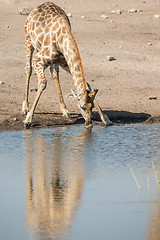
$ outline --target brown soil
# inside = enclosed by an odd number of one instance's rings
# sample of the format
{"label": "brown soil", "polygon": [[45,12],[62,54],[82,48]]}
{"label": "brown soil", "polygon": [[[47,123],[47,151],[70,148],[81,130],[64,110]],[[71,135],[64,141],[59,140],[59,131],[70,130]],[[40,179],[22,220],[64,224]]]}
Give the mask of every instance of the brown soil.
{"label": "brown soil", "polygon": [[[138,0],[134,1],[116,0],[81,0],[77,1],[71,0],[55,0],[54,3],[60,6],[67,12],[73,14],[70,18],[72,26],[72,30],[79,48],[85,72],[86,81],[90,83],[93,89],[98,87],[99,91],[96,98],[101,107],[108,115],[113,122],[142,122],[147,120],[147,122],[160,122],[160,86],[159,82],[160,64],[160,32],[159,27],[160,23],[160,19],[154,16],[160,14],[160,0]],[[21,104],[24,99],[25,81],[25,70],[24,72],[25,63],[24,26],[27,11],[43,2],[39,0],[32,1],[16,0],[0,0],[0,51],[1,55],[0,72],[1,80],[0,89],[0,130],[15,129],[23,129],[23,121],[25,117],[21,115]],[[48,83],[47,88],[44,92],[37,107],[32,127],[44,127],[65,124],[83,123],[83,120],[79,114],[76,100],[66,97],[72,88],[74,88],[71,76],[63,71],[59,72],[65,101],[71,114],[71,119],[64,119],[59,112],[59,106],[55,88],[48,70],[47,69],[46,76]],[[37,86],[37,79],[35,73],[33,73],[30,88],[30,106],[35,96],[34,90]],[[118,10],[119,8],[122,12],[121,14],[111,13],[112,10]],[[107,56],[113,56],[116,60],[112,61],[108,61]],[[134,13],[129,13],[128,10],[134,8],[138,11]],[[100,123],[96,113],[93,118]],[[102,18],[101,15],[107,15],[109,18]]]}

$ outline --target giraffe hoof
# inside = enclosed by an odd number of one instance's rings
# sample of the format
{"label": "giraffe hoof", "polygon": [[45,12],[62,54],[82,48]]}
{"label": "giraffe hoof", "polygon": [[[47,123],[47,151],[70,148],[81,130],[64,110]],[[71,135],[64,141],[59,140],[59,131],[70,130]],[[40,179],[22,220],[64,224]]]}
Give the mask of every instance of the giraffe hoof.
{"label": "giraffe hoof", "polygon": [[24,127],[27,129],[29,129],[31,125],[33,116],[32,115],[30,112],[28,112],[26,118],[23,122],[24,123]]}
{"label": "giraffe hoof", "polygon": [[25,123],[25,121],[23,122],[24,124],[24,128],[26,129],[30,129],[31,125],[31,123]]}
{"label": "giraffe hoof", "polygon": [[60,108],[61,111],[63,115],[63,117],[70,118],[70,116],[69,111],[65,108]]}
{"label": "giraffe hoof", "polygon": [[110,126],[113,125],[113,122],[109,120],[108,116],[105,114],[104,115],[102,120],[106,126]]}

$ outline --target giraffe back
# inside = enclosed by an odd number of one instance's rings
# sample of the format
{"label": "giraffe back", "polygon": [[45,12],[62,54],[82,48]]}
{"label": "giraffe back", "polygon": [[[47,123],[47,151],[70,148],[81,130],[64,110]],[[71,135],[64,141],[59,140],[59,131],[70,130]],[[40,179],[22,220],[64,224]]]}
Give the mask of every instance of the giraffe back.
{"label": "giraffe back", "polygon": [[63,9],[51,2],[45,2],[36,8],[32,10],[28,17],[26,21],[25,28],[25,30],[26,36],[30,36],[31,42],[34,48],[38,51],[45,48],[45,53],[49,55],[50,59],[52,58],[51,53],[52,51],[54,54],[55,50],[56,38],[56,33],[59,28],[59,23],[57,22],[61,22],[65,20],[70,25],[69,19]]}

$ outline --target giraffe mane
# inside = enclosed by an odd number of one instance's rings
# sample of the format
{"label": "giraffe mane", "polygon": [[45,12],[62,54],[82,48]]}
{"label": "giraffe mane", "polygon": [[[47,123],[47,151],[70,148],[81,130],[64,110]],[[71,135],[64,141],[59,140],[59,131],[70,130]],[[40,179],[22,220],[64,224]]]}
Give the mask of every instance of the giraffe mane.
{"label": "giraffe mane", "polygon": [[70,34],[72,41],[73,45],[74,43],[75,50],[79,60],[79,63],[81,71],[83,82],[84,87],[84,91],[86,91],[87,88],[85,79],[84,74],[83,65],[82,67],[82,62],[78,48],[77,44],[72,33],[69,25],[67,19],[66,20],[67,24],[66,24],[68,28],[68,30]]}

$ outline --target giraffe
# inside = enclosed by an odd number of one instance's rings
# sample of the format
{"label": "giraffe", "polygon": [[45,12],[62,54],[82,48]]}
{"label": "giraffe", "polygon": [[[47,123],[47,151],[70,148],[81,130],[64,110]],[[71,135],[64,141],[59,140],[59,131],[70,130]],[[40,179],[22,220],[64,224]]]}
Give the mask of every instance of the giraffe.
{"label": "giraffe", "polygon": [[[88,90],[84,75],[82,63],[77,45],[71,31],[71,27],[70,22],[65,12],[58,6],[51,2],[45,2],[36,8],[32,10],[27,19],[25,25],[25,41],[26,63],[25,71],[26,75],[26,80],[25,99],[22,105],[22,113],[27,114],[24,123],[25,127],[29,128],[32,122],[35,110],[39,100],[42,93],[46,87],[47,83],[44,73],[45,69],[50,66],[51,75],[54,80],[59,100],[61,113],[68,118],[68,111],[65,105],[59,80],[59,67],[61,67],[68,72],[72,74],[73,81],[77,91],[74,91],[74,95],[78,100],[78,107],[79,107],[83,117],[85,120],[85,125],[87,129],[92,127],[91,115],[94,104],[94,100],[98,90],[96,89],[92,90]],[[38,90],[34,101],[29,112],[28,110],[28,104],[29,84],[32,72],[32,64],[38,79]],[[33,51],[36,50],[37,52],[34,57],[33,56]],[[33,64],[32,63],[32,58],[33,58]],[[104,122],[102,118],[101,116],[102,121]]]}

